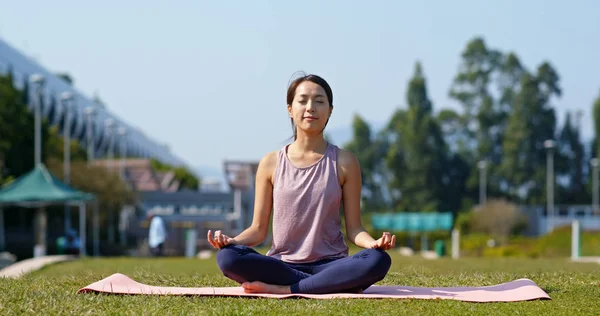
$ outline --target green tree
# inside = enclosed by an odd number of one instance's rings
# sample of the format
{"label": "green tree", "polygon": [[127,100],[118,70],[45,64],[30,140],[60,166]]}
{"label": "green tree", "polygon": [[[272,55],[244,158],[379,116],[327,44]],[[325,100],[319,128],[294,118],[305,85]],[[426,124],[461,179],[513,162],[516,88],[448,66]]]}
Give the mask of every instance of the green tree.
{"label": "green tree", "polygon": [[462,53],[459,71],[452,84],[450,91],[450,97],[462,104],[463,114],[452,116],[440,117],[446,121],[447,126],[449,117],[454,126],[451,147],[469,167],[464,194],[470,199],[476,199],[478,194],[479,180],[479,170],[476,163],[481,160],[487,161],[488,194],[496,197],[504,195],[501,188],[503,181],[498,166],[503,159],[503,139],[509,115],[512,110],[513,96],[515,92],[515,76],[518,84],[520,63],[514,54],[504,55],[498,50],[489,48],[482,37],[477,37],[468,42]]}
{"label": "green tree", "polygon": [[151,165],[155,170],[162,171],[173,171],[175,179],[180,182],[180,190],[183,189],[197,190],[200,184],[200,179],[187,169],[183,167],[174,167],[163,163],[155,159],[151,159]]}
{"label": "green tree", "polygon": [[[71,163],[71,168],[70,185],[74,188],[86,192],[94,194],[99,201],[101,226],[106,227],[108,210],[115,212],[119,210],[126,205],[133,205],[137,199],[137,195],[128,188],[127,184],[123,182],[117,173],[108,172],[104,167],[98,166],[88,166],[86,162],[82,160],[76,160]],[[58,178],[64,181],[63,174],[63,160],[52,157],[46,162],[49,170]]]}
{"label": "green tree", "polygon": [[353,137],[348,143],[344,145],[344,148],[354,153],[360,163],[363,186],[362,199],[363,205],[363,209],[368,210],[375,210],[385,208],[385,203],[382,190],[383,180],[378,173],[380,167],[382,163],[381,154],[382,150],[380,141],[374,136],[368,123],[359,115],[355,115],[353,119]]}
{"label": "green tree", "polygon": [[502,113],[498,109],[490,91],[490,87],[492,83],[492,77],[497,71],[501,63],[502,55],[498,51],[488,48],[485,42],[482,38],[477,37],[470,41],[461,55],[460,72],[456,75],[450,91],[450,96],[461,104],[463,108],[463,125],[465,129],[464,133],[467,140],[463,143],[470,149],[469,153],[476,153],[472,159],[490,158],[496,151],[501,134],[495,126],[504,124]]}
{"label": "green tree", "polygon": [[522,75],[519,92],[515,97],[514,108],[509,119],[508,125],[503,145],[504,157],[501,167],[501,171],[509,186],[511,195],[515,198],[532,203],[542,203],[545,197],[546,157],[546,151],[544,145],[544,141],[555,138],[556,119],[554,109],[551,105],[552,98],[561,94],[558,75],[549,63],[546,62],[539,66],[536,75],[528,74]]}
{"label": "green tree", "polygon": [[446,147],[438,124],[433,114],[433,106],[428,97],[426,82],[420,63],[416,63],[413,77],[409,82],[407,94],[408,112],[397,111],[389,125],[393,132],[387,157],[386,162],[393,175],[392,188],[399,194],[396,198],[395,207],[420,211],[437,211],[441,205],[444,185],[448,179],[444,179],[442,171],[445,161]]}
{"label": "green tree", "polygon": [[17,90],[13,84],[13,77],[11,72],[6,76],[0,76],[0,167],[2,167],[1,175],[4,178],[10,177],[15,178],[27,172],[33,168],[34,160],[34,119],[24,102],[26,99],[21,91]]}
{"label": "green tree", "polygon": [[557,195],[557,203],[566,204],[570,204],[581,203],[581,201],[587,200],[586,190],[584,180],[585,149],[583,145],[578,127],[580,123],[579,124],[580,112],[574,123],[571,113],[567,113],[565,122],[558,138],[558,151],[559,153],[556,167],[557,171],[559,187],[559,192]]}
{"label": "green tree", "polygon": [[591,148],[592,146],[592,156],[598,158],[600,158],[600,93],[592,106],[592,112],[594,124],[594,129],[595,133],[593,142]]}

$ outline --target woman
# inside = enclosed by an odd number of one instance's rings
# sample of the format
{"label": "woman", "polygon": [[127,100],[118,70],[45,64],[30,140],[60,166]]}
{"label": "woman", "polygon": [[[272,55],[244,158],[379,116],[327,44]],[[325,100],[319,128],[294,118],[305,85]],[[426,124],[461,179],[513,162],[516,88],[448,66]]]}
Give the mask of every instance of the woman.
{"label": "woman", "polygon": [[[323,133],[333,109],[333,96],[331,88],[325,80],[315,75],[306,75],[295,80],[290,84],[287,94],[287,107],[294,132],[294,142],[277,151],[269,153],[260,160],[257,172],[254,216],[252,225],[233,239],[217,230],[214,235],[209,230],[207,237],[212,246],[218,249],[217,263],[225,276],[241,284],[245,291],[251,293],[273,293],[278,294],[305,293],[318,294],[340,292],[360,292],[384,278],[391,265],[390,256],[384,251],[394,247],[395,237],[386,232],[377,241],[362,228],[360,213],[361,177],[359,164],[354,155],[325,141]],[[273,245],[266,255],[260,254],[250,247],[260,244],[266,238],[272,208],[273,212]],[[350,257],[340,227],[340,210],[343,204],[347,238],[363,250]]]}

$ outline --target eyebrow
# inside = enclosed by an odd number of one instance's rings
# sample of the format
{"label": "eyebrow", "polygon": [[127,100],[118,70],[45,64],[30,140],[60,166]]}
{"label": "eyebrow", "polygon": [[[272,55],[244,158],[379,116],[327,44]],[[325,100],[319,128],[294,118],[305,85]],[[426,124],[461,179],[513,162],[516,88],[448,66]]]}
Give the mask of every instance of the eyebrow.
{"label": "eyebrow", "polygon": [[[304,94],[300,94],[299,97],[310,97],[310,95]],[[314,97],[325,97],[327,96],[320,94],[318,94]]]}

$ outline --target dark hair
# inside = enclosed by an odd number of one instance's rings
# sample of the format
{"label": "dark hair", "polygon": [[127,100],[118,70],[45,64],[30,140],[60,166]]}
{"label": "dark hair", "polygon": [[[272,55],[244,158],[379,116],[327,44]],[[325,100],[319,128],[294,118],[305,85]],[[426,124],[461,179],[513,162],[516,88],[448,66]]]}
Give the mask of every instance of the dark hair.
{"label": "dark hair", "polygon": [[[321,77],[313,74],[303,74],[303,75],[293,80],[289,85],[287,92],[287,105],[292,105],[296,92],[297,87],[302,83],[306,81],[312,82],[320,86],[324,89],[329,102],[330,107],[333,107],[333,95],[332,90],[328,83]],[[294,124],[293,118],[290,118],[293,131],[293,139],[296,140],[297,136],[297,132],[296,127]],[[326,127],[329,120],[329,118],[325,124],[324,128]]]}

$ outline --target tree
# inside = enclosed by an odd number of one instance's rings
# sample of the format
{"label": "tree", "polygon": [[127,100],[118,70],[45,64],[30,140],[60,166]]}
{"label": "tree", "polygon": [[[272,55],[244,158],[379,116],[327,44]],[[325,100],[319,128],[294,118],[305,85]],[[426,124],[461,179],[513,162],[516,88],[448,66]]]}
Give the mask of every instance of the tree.
{"label": "tree", "polygon": [[396,206],[400,208],[408,208],[418,211],[437,211],[442,204],[441,198],[446,179],[443,176],[442,169],[444,165],[446,148],[439,126],[433,115],[433,106],[428,97],[425,78],[420,63],[416,63],[413,77],[409,82],[407,94],[408,112],[398,111],[389,125],[393,132],[386,162],[393,175],[393,180],[391,184],[400,195],[396,197]]}
{"label": "tree", "polygon": [[459,102],[463,107],[463,123],[466,140],[465,145],[472,151],[478,151],[473,159],[480,159],[485,157],[496,158],[492,157],[498,144],[498,138],[501,134],[496,125],[504,124],[501,111],[496,108],[496,104],[491,94],[490,89],[493,74],[498,71],[502,56],[500,52],[488,48],[482,38],[477,37],[471,40],[467,45],[461,56],[462,60],[459,67],[460,71],[455,78],[450,91],[450,96]]}
{"label": "tree", "polygon": [[381,179],[377,182],[378,174],[377,176],[378,168],[382,161],[380,153],[381,146],[381,142],[375,139],[372,134],[369,124],[359,115],[355,115],[353,119],[353,137],[348,143],[344,145],[345,149],[351,151],[357,158],[361,167],[361,171],[363,187],[362,197],[363,209],[370,210],[380,209],[384,207],[385,203],[381,190]]}
{"label": "tree", "polygon": [[490,191],[493,195],[500,196],[500,189],[498,185],[502,180],[499,176],[496,166],[502,161],[502,148],[503,136],[506,126],[507,112],[511,109],[493,97],[494,87],[498,90],[502,90],[494,79],[500,76],[504,66],[504,57],[500,51],[488,47],[483,38],[477,37],[468,42],[461,55],[461,61],[459,71],[452,84],[450,91],[450,97],[462,104],[463,114],[450,116],[446,112],[444,117],[439,117],[447,122],[444,124],[448,126],[448,119],[451,118],[454,126],[452,143],[454,150],[462,161],[468,165],[470,169],[466,176],[466,188],[464,193],[472,199],[476,197],[479,182],[477,162],[483,160],[489,161],[487,171]]}
{"label": "tree", "polygon": [[[88,166],[86,162],[82,160],[76,160],[71,163],[71,167],[70,185],[75,189],[94,194],[99,202],[101,224],[107,220],[107,210],[117,211],[126,205],[133,205],[138,198],[121,179],[117,173],[108,172],[104,167],[98,166]],[[49,170],[59,179],[64,180],[63,165],[62,160],[52,157],[46,162]],[[100,226],[107,227],[104,223]]]}
{"label": "tree", "polygon": [[600,93],[599,95],[595,101],[592,106],[592,112],[594,124],[595,137],[592,146],[592,156],[598,158],[600,157]]}
{"label": "tree", "polygon": [[180,182],[179,190],[184,189],[197,190],[200,185],[200,179],[187,169],[183,167],[174,167],[163,163],[155,159],[151,159],[151,165],[153,169],[160,171],[174,171],[174,178]]}
{"label": "tree", "polygon": [[587,199],[584,181],[584,158],[585,150],[580,138],[580,133],[578,127],[581,113],[579,113],[574,123],[570,111],[566,116],[565,122],[558,138],[558,158],[556,167],[557,171],[559,187],[559,194],[557,194],[557,202],[565,204],[574,204]]}
{"label": "tree", "polygon": [[[0,76],[0,136],[0,180],[5,177],[16,178],[31,170],[34,166],[34,115],[26,106],[23,95],[27,92],[17,90],[13,84],[12,75]],[[44,162],[50,158],[63,159],[63,140],[56,127],[51,127],[45,118],[42,122],[42,158]],[[71,144],[72,160],[85,160],[87,156],[84,150],[74,139]]]}
{"label": "tree", "polygon": [[13,84],[13,78],[11,73],[7,76],[0,76],[0,167],[2,167],[2,177],[7,177],[16,178],[31,170],[34,163],[34,118],[27,108],[24,102],[26,99],[21,91],[17,90]]}
{"label": "tree", "polygon": [[508,126],[503,144],[504,158],[501,167],[501,171],[510,189],[510,193],[514,198],[533,203],[541,203],[545,197],[546,153],[544,142],[549,139],[554,139],[556,122],[555,112],[551,105],[552,98],[561,94],[558,75],[549,63],[545,62],[539,66],[535,75],[527,73],[521,77],[520,89],[514,100],[514,107],[508,122]]}

